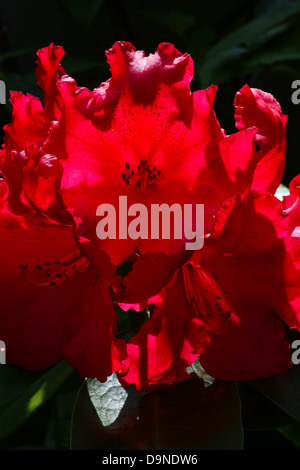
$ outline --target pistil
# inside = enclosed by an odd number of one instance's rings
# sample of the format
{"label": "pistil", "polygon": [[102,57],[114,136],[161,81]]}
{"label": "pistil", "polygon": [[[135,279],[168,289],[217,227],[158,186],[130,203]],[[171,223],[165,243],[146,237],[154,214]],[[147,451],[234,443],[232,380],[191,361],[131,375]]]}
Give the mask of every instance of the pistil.
{"label": "pistil", "polygon": [[285,216],[286,216],[295,209],[298,205],[300,201],[300,186],[299,186],[296,188],[298,192],[296,199],[292,205],[289,208],[282,211],[282,215]]}

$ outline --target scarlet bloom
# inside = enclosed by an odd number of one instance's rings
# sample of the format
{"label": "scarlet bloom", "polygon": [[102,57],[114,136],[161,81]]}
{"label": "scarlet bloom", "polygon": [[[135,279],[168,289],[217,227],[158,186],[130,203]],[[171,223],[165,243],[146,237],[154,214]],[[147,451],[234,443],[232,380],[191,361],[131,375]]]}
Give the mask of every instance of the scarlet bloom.
{"label": "scarlet bloom", "polygon": [[[222,269],[224,257],[220,244],[230,230],[228,259],[234,260],[243,240],[238,221],[249,216],[254,222],[263,220],[260,232],[266,241],[257,247],[255,269],[264,271],[263,253],[274,253],[274,262],[283,265],[286,259],[282,244],[282,223],[273,198],[259,193],[274,193],[281,179],[284,167],[286,118],[274,97],[262,91],[243,87],[234,98],[237,133],[228,136],[220,125],[214,111],[215,85],[192,93],[193,62],[189,54],[181,54],[172,44],[160,43],[155,53],[147,56],[127,42],[118,42],[106,53],[112,77],[92,91],[79,86],[65,72],[60,63],[64,50],[52,44],[38,52],[36,75],[44,94],[44,105],[34,96],[12,92],[12,122],[5,127],[5,138],[0,157],[0,167],[3,174],[0,225],[2,271],[0,275],[2,292],[0,337],[7,343],[7,361],[32,369],[44,369],[64,357],[85,376],[96,377],[101,381],[117,370],[125,383],[134,383],[141,389],[186,378],[186,369],[200,354],[209,365],[211,346],[219,342],[218,332],[232,324],[238,329],[240,315],[256,330],[249,307],[239,302],[241,287],[233,264],[223,276],[237,281],[225,286],[216,273]],[[109,203],[116,207],[120,195],[128,197],[128,204],[142,203],[148,208],[153,204],[205,204],[204,233],[211,234],[203,253],[186,252],[183,240],[135,239],[99,240],[96,234],[98,204]],[[140,330],[128,343],[117,337],[116,301],[126,310],[132,303],[144,306],[150,303],[153,313]],[[259,320],[274,325],[274,338],[281,343],[283,331],[270,314],[275,298],[280,303],[284,320],[291,305],[286,301],[283,278],[276,278],[277,296],[272,298],[266,283],[266,300],[257,295],[254,302]],[[247,362],[252,375],[284,371],[289,357],[285,344],[273,363],[256,369],[251,361]],[[124,261],[138,257],[131,272],[122,280],[116,267]],[[288,324],[297,324],[295,312],[291,306]],[[228,317],[234,305],[238,312]],[[250,282],[248,295],[253,288],[259,288]],[[224,297],[223,289],[231,293]],[[202,256],[208,259],[203,266]]]}
{"label": "scarlet bloom", "polygon": [[[286,339],[286,327],[299,328],[299,310],[298,305],[300,292],[299,275],[299,264],[296,260],[295,254],[286,243],[289,222],[287,218],[282,216],[282,202],[270,194],[251,191],[244,197],[234,197],[225,202],[217,215],[213,229],[204,247],[176,272],[155,300],[157,308],[153,314],[153,322],[146,322],[128,344],[127,370],[122,371],[121,380],[123,384],[136,383],[140,389],[148,389],[149,384],[166,383],[189,377],[185,368],[199,356],[201,364],[210,375],[221,380],[250,380],[260,377],[286,372],[291,365],[289,345]],[[125,288],[116,295],[117,300],[133,300],[137,277],[145,286],[155,273],[153,261],[146,257],[137,261],[133,271],[127,276]],[[202,328],[202,336],[194,333]]]}

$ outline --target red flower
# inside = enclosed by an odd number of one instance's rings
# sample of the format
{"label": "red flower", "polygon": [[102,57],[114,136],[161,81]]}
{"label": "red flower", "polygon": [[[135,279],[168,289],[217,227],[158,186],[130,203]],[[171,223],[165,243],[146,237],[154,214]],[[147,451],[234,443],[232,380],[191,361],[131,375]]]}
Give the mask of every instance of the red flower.
{"label": "red flower", "polygon": [[[211,376],[224,380],[246,380],[286,372],[291,365],[289,345],[286,339],[286,326],[299,328],[300,315],[297,306],[300,297],[299,268],[290,250],[286,249],[285,238],[288,231],[288,219],[282,216],[281,202],[269,194],[250,192],[245,198],[236,197],[227,201],[217,215],[213,230],[203,249],[177,271],[155,301],[156,307],[152,317],[128,343],[127,370],[122,371],[121,380],[124,384],[136,383],[139,389],[147,389],[160,383],[174,382],[187,377],[186,368],[200,355],[200,363]],[[125,289],[116,294],[116,300],[134,301],[134,288],[137,278],[146,285],[155,274],[153,260],[145,256],[127,277]]]}
{"label": "red flower", "polygon": [[[7,362],[34,370],[42,370],[51,366],[68,354],[73,347],[72,335],[76,336],[76,345],[82,355],[74,365],[85,375],[91,368],[82,366],[93,361],[95,357],[103,357],[93,372],[102,380],[115,371],[121,368],[120,361],[125,358],[125,343],[114,336],[117,330],[117,320],[108,285],[93,266],[89,264],[76,245],[72,226],[57,224],[42,216],[35,214],[17,216],[8,211],[5,201],[5,189],[6,183],[2,180],[3,203],[0,222],[1,251],[0,255],[1,269],[0,275],[1,295],[1,320],[0,335],[6,343],[7,351]],[[97,313],[96,309],[101,304],[98,300],[99,294],[105,314],[96,318]],[[102,335],[105,327],[105,341],[98,342],[98,337]],[[93,311],[88,303],[95,301]],[[97,338],[93,342],[93,334]],[[86,341],[85,334],[89,337]]]}
{"label": "red flower", "polygon": [[[206,351],[216,329],[221,328],[228,315],[227,300],[222,298],[224,312],[212,311],[211,296],[219,294],[220,287],[208,269],[200,269],[184,246],[184,240],[138,239],[99,240],[96,234],[96,207],[104,202],[117,206],[119,195],[128,196],[128,205],[141,202],[149,209],[151,204],[202,203],[205,207],[205,233],[216,231],[215,216],[225,200],[240,194],[243,202],[249,189],[275,191],[280,181],[284,163],[286,118],[274,98],[263,92],[245,87],[238,93],[235,101],[238,132],[228,137],[217,120],[213,106],[216,86],[191,93],[189,84],[193,76],[193,61],[187,53],[183,55],[171,44],[163,43],[148,58],[129,43],[119,41],[106,53],[113,77],[92,91],[78,86],[65,72],[60,63],[64,53],[63,48],[52,45],[39,51],[36,72],[37,82],[44,92],[44,107],[36,97],[15,92],[11,96],[13,110],[11,123],[5,127],[5,139],[0,155],[0,169],[3,174],[0,222],[1,256],[1,291],[0,336],[7,344],[7,361],[33,369],[44,369],[64,357],[84,375],[103,380],[114,371],[122,371],[125,380],[141,386],[179,380],[186,377],[185,368]],[[116,338],[117,317],[109,286],[115,287],[115,300],[146,305],[149,298],[162,294],[154,299],[157,307],[150,319],[126,347],[125,341]],[[132,271],[123,281],[125,288],[120,290],[121,279],[116,276],[116,266],[133,253],[145,255],[137,260]],[[186,309],[185,295],[190,303],[204,284],[209,288],[203,306]],[[218,247],[209,241],[207,251],[211,250],[215,259],[223,259]],[[146,367],[145,353],[152,357],[150,370]],[[182,307],[173,322],[173,310],[178,305]],[[229,223],[218,222],[225,234]],[[237,286],[230,286],[232,299]],[[242,211],[243,203],[231,212]],[[139,353],[140,347],[143,354],[142,367]],[[149,341],[142,343],[145,333]]]}
{"label": "red flower", "polygon": [[[259,100],[252,103],[250,124],[244,123],[244,129],[230,136],[226,136],[215,116],[213,106],[216,86],[191,93],[189,85],[193,75],[193,62],[188,54],[183,55],[170,44],[160,44],[156,52],[146,57],[142,51],[136,51],[131,43],[118,42],[106,53],[111,69],[112,77],[93,91],[77,87],[74,81],[60,80],[58,84],[62,117],[50,136],[45,149],[48,153],[56,155],[64,169],[61,184],[61,195],[66,206],[74,211],[75,215],[81,219],[80,234],[84,240],[90,240],[82,248],[91,261],[99,249],[107,251],[116,265],[137,248],[142,252],[160,250],[167,254],[176,253],[184,248],[171,240],[119,240],[99,240],[95,231],[97,206],[103,202],[112,204],[117,208],[119,195],[127,196],[128,204],[141,203],[148,207],[154,203],[193,203],[201,201],[205,206],[205,222],[206,232],[210,230],[216,211],[225,199],[248,190],[256,181],[254,172],[259,160],[269,161],[271,149],[276,160],[284,161],[285,136],[283,131],[286,120],[278,106],[273,108],[269,105],[270,95],[260,91]],[[265,186],[278,186],[278,170],[275,174],[265,178]],[[254,143],[257,139],[266,143],[258,152]],[[240,126],[248,109],[237,119]],[[257,124],[255,120],[255,103],[259,109]],[[239,96],[244,98],[247,88],[240,90]],[[264,99],[265,107],[260,106]]]}

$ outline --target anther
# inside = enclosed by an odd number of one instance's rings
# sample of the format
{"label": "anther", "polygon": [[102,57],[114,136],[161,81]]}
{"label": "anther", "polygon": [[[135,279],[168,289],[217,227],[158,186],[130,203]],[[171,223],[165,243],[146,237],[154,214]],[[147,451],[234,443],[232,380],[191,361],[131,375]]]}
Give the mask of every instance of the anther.
{"label": "anther", "polygon": [[136,185],[134,184],[139,184],[141,189],[143,192],[147,189],[147,185],[152,186],[156,179],[160,174],[160,171],[157,171],[157,167],[149,167],[147,160],[140,160],[138,166],[133,169],[133,165],[132,165],[127,162],[125,163],[126,171],[122,174],[122,178],[128,186],[130,184]]}

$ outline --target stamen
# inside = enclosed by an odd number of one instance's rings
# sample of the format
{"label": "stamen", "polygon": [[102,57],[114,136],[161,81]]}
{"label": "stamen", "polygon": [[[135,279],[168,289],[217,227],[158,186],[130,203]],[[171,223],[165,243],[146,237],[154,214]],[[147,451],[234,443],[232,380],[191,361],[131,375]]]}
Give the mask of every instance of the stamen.
{"label": "stamen", "polygon": [[147,189],[147,186],[152,186],[155,182],[157,177],[159,177],[161,173],[155,166],[151,168],[148,164],[148,160],[141,160],[136,168],[132,169],[133,165],[126,162],[125,165],[125,172],[121,174],[123,179],[127,185],[136,185],[138,184],[143,192]]}
{"label": "stamen", "polygon": [[187,299],[187,300],[192,306],[202,321],[212,328],[215,329],[223,325],[224,321],[230,317],[231,309],[224,295],[225,291],[221,291],[220,287],[210,274],[203,266],[197,267],[190,263],[188,263],[182,267],[185,290]]}
{"label": "stamen", "polygon": [[60,260],[56,260],[51,263],[47,260],[45,263],[36,265],[36,269],[27,267],[29,265],[20,265],[20,268],[26,278],[32,283],[39,286],[57,285],[61,283],[65,280],[85,270],[89,265],[88,260],[79,251],[73,253],[70,255],[65,257]]}
{"label": "stamen", "polygon": [[298,192],[296,200],[294,202],[291,207],[287,208],[289,209],[282,210],[282,216],[286,216],[297,207],[300,201],[300,186],[296,187],[296,188]]}

